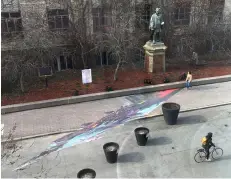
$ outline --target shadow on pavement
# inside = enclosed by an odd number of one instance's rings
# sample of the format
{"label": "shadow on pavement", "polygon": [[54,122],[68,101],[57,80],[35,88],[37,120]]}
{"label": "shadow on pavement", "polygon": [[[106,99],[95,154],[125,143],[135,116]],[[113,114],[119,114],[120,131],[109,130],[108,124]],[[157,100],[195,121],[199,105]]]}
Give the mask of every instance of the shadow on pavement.
{"label": "shadow on pavement", "polygon": [[208,86],[204,85],[200,85],[202,86],[197,87],[199,86],[194,86],[196,87],[192,86],[193,87],[188,90],[191,90],[200,91],[213,90],[219,88],[218,86],[210,85]]}
{"label": "shadow on pavement", "polygon": [[118,162],[121,163],[136,163],[142,161],[144,161],[145,158],[143,154],[138,152],[133,152],[124,154],[118,156]]}
{"label": "shadow on pavement", "polygon": [[157,138],[152,138],[148,140],[147,145],[148,146],[152,146],[163,145],[167,145],[172,143],[172,139],[171,139],[167,137],[155,137]]}
{"label": "shadow on pavement", "polygon": [[231,160],[231,155],[226,155],[228,156],[222,156],[221,158],[214,160],[214,162],[219,161],[227,160]]}
{"label": "shadow on pavement", "polygon": [[191,116],[179,117],[177,121],[177,125],[188,124],[193,124],[204,123],[208,120],[203,116],[199,115],[193,115]]}

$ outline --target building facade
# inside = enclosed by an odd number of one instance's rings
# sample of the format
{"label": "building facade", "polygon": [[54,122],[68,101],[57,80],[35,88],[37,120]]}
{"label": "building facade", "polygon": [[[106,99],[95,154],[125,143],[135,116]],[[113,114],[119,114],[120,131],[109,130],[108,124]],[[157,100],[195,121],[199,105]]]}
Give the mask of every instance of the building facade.
{"label": "building facade", "polygon": [[[2,0],[1,19],[1,23],[2,51],[3,55],[13,54],[12,51],[21,51],[33,49],[42,49],[44,56],[40,65],[49,65],[53,67],[55,71],[58,71],[75,68],[84,68],[84,65],[92,68],[96,66],[111,65],[116,63],[110,50],[102,48],[100,52],[88,49],[94,49],[94,37],[97,35],[110,32],[111,29],[118,30],[115,24],[120,18],[114,16],[125,15],[130,17],[128,24],[129,33],[142,33],[143,40],[141,41],[140,50],[135,50],[131,52],[137,56],[131,56],[131,58],[143,59],[142,46],[149,38],[148,24],[151,16],[157,6],[162,7],[166,22],[165,39],[165,43],[168,47],[168,53],[171,55],[185,54],[190,55],[196,48],[197,44],[192,40],[195,29],[219,22],[230,15],[231,4],[229,0],[203,0],[184,0],[161,1],[147,0],[127,0],[124,5],[128,8],[123,11],[117,9],[122,8],[123,3],[117,4],[117,0],[112,1],[102,0],[80,0],[76,1],[72,0]],[[216,48],[214,43],[204,42],[209,44],[207,49],[212,50]],[[118,11],[122,14],[114,13]],[[127,18],[122,19],[124,22]],[[15,58],[17,61],[17,54]]]}

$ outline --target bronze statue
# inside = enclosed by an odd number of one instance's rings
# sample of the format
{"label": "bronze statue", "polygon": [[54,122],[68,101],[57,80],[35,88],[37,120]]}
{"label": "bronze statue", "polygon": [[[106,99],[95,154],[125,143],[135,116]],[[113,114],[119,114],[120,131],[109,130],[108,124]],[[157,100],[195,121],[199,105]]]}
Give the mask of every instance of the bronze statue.
{"label": "bronze statue", "polygon": [[162,42],[162,34],[161,34],[163,27],[164,23],[162,15],[160,12],[160,8],[156,8],[156,12],[151,16],[149,30],[150,28],[151,32],[150,40],[153,41],[154,45],[157,42]]}

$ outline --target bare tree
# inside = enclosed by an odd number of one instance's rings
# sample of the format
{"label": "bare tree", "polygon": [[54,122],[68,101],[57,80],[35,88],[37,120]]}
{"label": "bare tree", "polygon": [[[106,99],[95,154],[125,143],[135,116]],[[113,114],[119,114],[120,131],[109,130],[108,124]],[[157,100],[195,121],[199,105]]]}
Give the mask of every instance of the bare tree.
{"label": "bare tree", "polygon": [[[221,50],[224,45],[229,48],[231,47],[226,45],[230,44],[229,40],[230,26],[227,25],[227,20],[228,16],[224,16],[224,1],[211,1],[207,0],[203,1],[193,0],[177,0],[175,1],[162,1],[161,6],[162,4],[166,24],[165,27],[165,42],[170,50],[175,53],[178,53],[178,55],[191,57],[192,53],[195,51],[202,55],[207,54],[209,51],[213,53]],[[172,43],[179,43],[178,49],[171,49]],[[228,50],[226,47],[226,52]]]}
{"label": "bare tree", "polygon": [[19,153],[18,152],[23,148],[22,145],[21,145],[15,141],[14,140],[14,134],[16,130],[16,124],[14,124],[14,125],[10,131],[5,135],[4,142],[2,142],[1,147],[1,156],[2,164],[10,165],[14,165],[21,157]]}
{"label": "bare tree", "polygon": [[[117,80],[118,72],[120,67],[131,62],[133,57],[132,56],[137,49],[141,49],[143,44],[142,38],[146,37],[146,32],[141,32],[138,36],[136,35],[137,31],[135,31],[135,23],[138,20],[136,12],[136,2],[132,0],[125,1],[117,0],[113,0],[109,3],[106,1],[101,1],[101,8],[110,12],[111,10],[111,19],[107,20],[112,22],[110,24],[103,24],[98,32],[95,33],[95,43],[96,47],[99,52],[107,51],[116,62],[116,66],[114,74],[114,80]],[[139,4],[142,5],[144,4]]]}
{"label": "bare tree", "polygon": [[70,13],[71,17],[70,21],[70,27],[67,34],[67,39],[70,44],[74,47],[76,55],[80,55],[83,66],[86,69],[87,65],[86,55],[92,47],[91,44],[91,39],[89,35],[90,31],[89,24],[89,16],[91,4],[93,2],[89,1],[81,0],[75,0],[77,1],[73,1],[69,8]]}
{"label": "bare tree", "polygon": [[[28,26],[20,33],[13,38],[4,40],[4,44],[7,44],[6,50],[3,51],[2,66],[3,78],[14,80],[19,79],[21,88],[21,91],[25,91],[24,82],[24,78],[33,70],[40,66],[49,64],[55,54],[53,51],[58,43],[66,48],[70,47],[77,60],[79,56],[85,69],[88,65],[89,59],[96,60],[90,57],[90,53],[99,53],[106,52],[116,64],[114,75],[114,80],[117,79],[119,68],[125,64],[132,64],[131,62],[135,57],[136,51],[143,51],[142,47],[149,38],[149,33],[147,28],[150,18],[156,7],[160,7],[163,11],[165,24],[164,32],[165,36],[164,41],[168,47],[168,51],[173,52],[182,56],[191,56],[194,51],[201,51],[199,54],[218,51],[224,51],[230,55],[230,17],[226,16],[226,21],[222,15],[224,7],[219,1],[211,1],[189,0],[174,0],[170,1],[156,0],[147,1],[129,0],[102,0],[98,1],[88,0],[90,1],[80,0],[67,1],[59,0],[46,0],[46,3],[56,7],[68,9],[69,19],[68,23],[69,27],[65,31],[53,30],[49,30],[48,25],[49,23],[46,10],[48,6],[41,7],[35,4],[28,8],[28,11],[23,14],[24,23]],[[94,10],[99,10],[101,14],[98,25],[94,19]],[[11,4],[10,0],[7,4],[4,0],[4,6]],[[147,13],[146,5],[151,7]],[[174,43],[178,46],[174,49]],[[209,46],[209,50],[206,46]]]}
{"label": "bare tree", "polygon": [[[25,76],[28,80],[31,74],[37,74],[37,68],[48,63],[48,59],[52,56],[53,39],[55,38],[55,34],[51,33],[52,32],[47,31],[47,18],[45,14],[41,10],[41,6],[39,9],[39,4],[35,5],[28,5],[27,10],[29,11],[23,12],[23,19],[26,26],[21,30],[24,30],[13,34],[9,37],[3,39],[2,48],[2,77],[9,80],[20,80],[20,87],[22,92],[25,92],[24,81],[25,83]],[[6,33],[8,36],[11,33]],[[23,24],[18,24],[21,26]]]}

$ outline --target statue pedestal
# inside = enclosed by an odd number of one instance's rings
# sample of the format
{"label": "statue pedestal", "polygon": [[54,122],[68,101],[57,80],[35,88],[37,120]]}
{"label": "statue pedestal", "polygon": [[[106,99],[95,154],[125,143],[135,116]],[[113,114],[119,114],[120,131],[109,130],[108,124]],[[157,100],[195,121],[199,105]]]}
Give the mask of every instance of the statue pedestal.
{"label": "statue pedestal", "polygon": [[165,52],[167,48],[164,44],[165,43],[158,43],[154,44],[150,41],[148,41],[144,46],[143,48],[145,49],[145,62],[144,67],[145,65],[145,71],[149,73],[160,72],[164,72],[166,71],[165,60]]}

